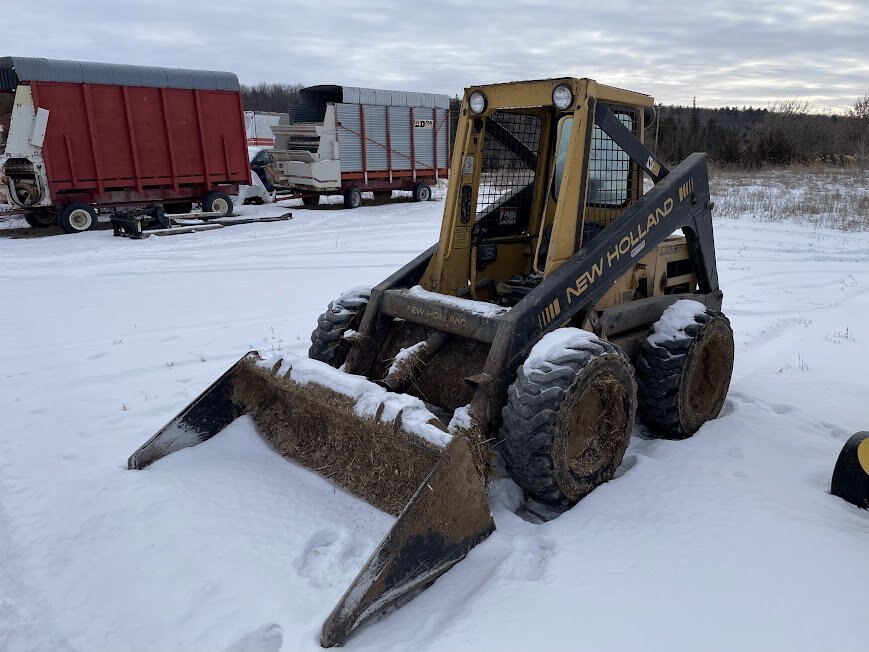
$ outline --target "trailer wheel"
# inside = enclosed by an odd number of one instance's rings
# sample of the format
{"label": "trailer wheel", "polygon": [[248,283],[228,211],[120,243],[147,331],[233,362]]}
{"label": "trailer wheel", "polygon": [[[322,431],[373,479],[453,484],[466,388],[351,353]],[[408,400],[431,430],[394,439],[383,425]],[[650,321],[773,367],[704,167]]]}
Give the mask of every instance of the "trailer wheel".
{"label": "trailer wheel", "polygon": [[193,202],[176,202],[174,203],[169,203],[163,204],[163,212],[168,215],[187,214],[192,212],[193,208]]}
{"label": "trailer wheel", "polygon": [[350,342],[344,337],[348,331],[358,329],[370,296],[371,289],[367,287],[358,287],[346,291],[340,296],[329,304],[325,312],[318,317],[318,325],[311,335],[311,346],[308,353],[308,357],[325,363],[337,368],[343,364],[350,349]]}
{"label": "trailer wheel", "polygon": [[311,207],[318,206],[320,201],[320,195],[306,195],[302,196],[303,206]]}
{"label": "trailer wheel", "polygon": [[50,211],[35,211],[26,215],[25,216],[25,220],[31,228],[48,228],[57,223],[57,214]]}
{"label": "trailer wheel", "polygon": [[413,200],[418,202],[427,201],[431,200],[432,192],[430,186],[424,182],[420,182],[413,187]]}
{"label": "trailer wheel", "polygon": [[392,195],[392,191],[391,190],[387,191],[376,191],[373,193],[375,200],[387,200],[391,199]]}
{"label": "trailer wheel", "polygon": [[[639,419],[655,436],[670,439],[684,439],[693,435],[704,423],[717,417],[724,403],[731,379],[734,357],[733,333],[729,321],[722,313],[709,309],[698,303],[692,322],[679,331],[673,331],[670,339],[656,341],[651,337],[643,342],[636,364],[639,404]],[[666,321],[663,316],[656,326]]]}
{"label": "trailer wheel", "polygon": [[96,211],[92,206],[81,203],[72,203],[65,206],[60,212],[58,218],[59,224],[64,232],[69,234],[82,232],[96,229],[98,223]]}
{"label": "trailer wheel", "polygon": [[362,195],[360,190],[355,187],[349,187],[344,194],[344,204],[345,208],[354,209],[362,205]]}
{"label": "trailer wheel", "polygon": [[208,194],[203,202],[202,208],[204,212],[215,212],[220,214],[219,217],[227,217],[233,215],[233,204],[231,198],[224,192],[216,191]]}
{"label": "trailer wheel", "polygon": [[568,336],[563,344],[547,352],[528,369],[520,365],[515,380],[508,390],[508,401],[501,414],[503,423],[500,436],[503,443],[504,460],[511,477],[531,496],[538,501],[558,505],[572,505],[600,485],[610,480],[621,463],[632,433],[636,410],[636,385],[631,363],[619,348],[580,329],[569,328],[558,334]]}

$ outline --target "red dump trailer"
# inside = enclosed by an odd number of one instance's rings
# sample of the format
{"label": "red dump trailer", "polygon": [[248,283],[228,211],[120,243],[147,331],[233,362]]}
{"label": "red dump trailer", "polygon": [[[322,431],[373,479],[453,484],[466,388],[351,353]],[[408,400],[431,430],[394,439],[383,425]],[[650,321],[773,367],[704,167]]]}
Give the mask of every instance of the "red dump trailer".
{"label": "red dump trailer", "polygon": [[22,214],[32,227],[45,227],[57,222],[69,233],[95,228],[98,210],[160,204],[169,213],[189,213],[193,203],[201,203],[205,213],[232,214],[231,194],[238,193],[238,186],[251,183],[240,89],[237,77],[232,73],[106,64],[4,56],[0,60],[0,179],[14,213]]}

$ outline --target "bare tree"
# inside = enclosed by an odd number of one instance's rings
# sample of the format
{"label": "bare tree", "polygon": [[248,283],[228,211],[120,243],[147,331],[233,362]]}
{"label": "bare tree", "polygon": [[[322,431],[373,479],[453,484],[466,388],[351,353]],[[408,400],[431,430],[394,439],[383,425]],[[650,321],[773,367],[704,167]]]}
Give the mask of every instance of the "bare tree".
{"label": "bare tree", "polygon": [[853,117],[864,120],[869,120],[869,92],[867,92],[863,98],[858,98],[855,102],[853,109],[848,113]]}

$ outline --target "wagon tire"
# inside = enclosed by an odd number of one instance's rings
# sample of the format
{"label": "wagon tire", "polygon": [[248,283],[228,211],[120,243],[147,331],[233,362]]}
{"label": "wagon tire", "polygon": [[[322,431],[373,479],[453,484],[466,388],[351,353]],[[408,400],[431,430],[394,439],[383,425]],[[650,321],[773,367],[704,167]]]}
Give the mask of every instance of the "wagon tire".
{"label": "wagon tire", "polygon": [[97,228],[98,222],[96,211],[92,206],[81,203],[72,203],[65,206],[60,212],[58,218],[58,222],[63,231],[68,234],[79,233]]}
{"label": "wagon tire", "polygon": [[320,199],[320,195],[303,195],[302,198],[303,205],[307,207],[314,207],[319,205]]}
{"label": "wagon tire", "polygon": [[430,186],[424,182],[420,182],[413,187],[413,200],[418,202],[429,201],[432,196],[432,191]]}
{"label": "wagon tire", "polygon": [[185,214],[192,213],[193,207],[193,202],[175,202],[173,203],[169,203],[163,204],[163,210],[165,214],[170,215]]}
{"label": "wagon tire", "polygon": [[58,219],[57,213],[50,211],[34,211],[36,212],[26,214],[24,218],[28,225],[32,228],[41,229],[48,228],[57,223]]}
{"label": "wagon tire", "polygon": [[207,213],[213,212],[220,213],[219,217],[228,217],[233,215],[233,202],[229,195],[220,191],[216,191],[208,194],[203,201],[202,210]]}
{"label": "wagon tire", "polygon": [[362,195],[360,190],[355,187],[349,187],[344,193],[344,204],[345,208],[352,209],[358,208],[362,203]]}

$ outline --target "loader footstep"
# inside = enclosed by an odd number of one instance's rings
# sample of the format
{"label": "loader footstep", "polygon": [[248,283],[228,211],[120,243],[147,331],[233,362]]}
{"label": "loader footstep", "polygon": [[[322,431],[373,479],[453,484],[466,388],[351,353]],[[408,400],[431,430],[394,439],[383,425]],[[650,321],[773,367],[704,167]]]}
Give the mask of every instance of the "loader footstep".
{"label": "loader footstep", "polygon": [[283,638],[283,633],[282,629],[279,625],[272,623],[268,623],[257,628],[226,649],[225,652],[278,652],[282,646]]}

